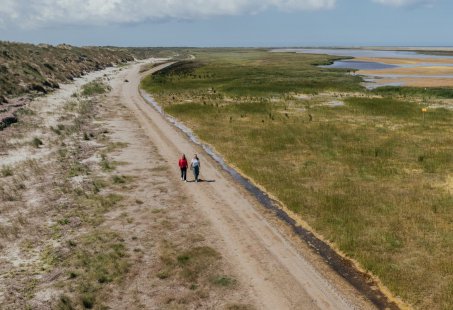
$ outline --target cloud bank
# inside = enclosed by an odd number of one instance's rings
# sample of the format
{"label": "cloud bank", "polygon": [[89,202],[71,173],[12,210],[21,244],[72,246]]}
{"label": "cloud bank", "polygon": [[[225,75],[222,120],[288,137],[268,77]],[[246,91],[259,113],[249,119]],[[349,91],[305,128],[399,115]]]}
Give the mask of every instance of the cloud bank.
{"label": "cloud bank", "polygon": [[424,6],[431,7],[438,0],[372,0],[375,2],[384,5],[396,7],[401,7],[420,6]]}
{"label": "cloud bank", "polygon": [[[5,28],[17,27],[22,28],[30,28],[65,25],[87,25],[130,24],[151,21],[182,20],[193,20],[221,16],[228,16],[257,13],[269,9],[276,9],[281,11],[290,12],[313,10],[327,10],[335,7],[337,0],[86,0],[82,1],[78,0],[0,0],[0,27]],[[383,5],[396,7],[419,6],[431,6],[438,0],[368,0]]]}
{"label": "cloud bank", "polygon": [[20,27],[36,27],[62,24],[87,25],[96,25],[138,23],[148,21],[175,20],[191,20],[210,17],[257,13],[266,9],[274,8],[284,11],[294,11],[330,9],[335,6],[336,0],[88,0],[84,1],[76,0],[0,0],[0,25],[14,24]]}

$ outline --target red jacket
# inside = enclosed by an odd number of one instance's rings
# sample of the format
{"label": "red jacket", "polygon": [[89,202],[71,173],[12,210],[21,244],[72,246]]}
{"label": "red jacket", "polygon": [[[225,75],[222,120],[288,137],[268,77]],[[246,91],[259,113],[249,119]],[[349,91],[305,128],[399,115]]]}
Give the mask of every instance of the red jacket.
{"label": "red jacket", "polygon": [[186,168],[188,167],[188,163],[186,159],[180,159],[179,162],[179,167],[182,168]]}

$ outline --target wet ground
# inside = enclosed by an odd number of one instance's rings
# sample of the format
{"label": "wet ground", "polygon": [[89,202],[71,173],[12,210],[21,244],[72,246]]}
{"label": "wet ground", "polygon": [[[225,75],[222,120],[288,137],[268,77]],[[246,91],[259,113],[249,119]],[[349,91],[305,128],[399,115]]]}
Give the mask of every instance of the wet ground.
{"label": "wet ground", "polygon": [[355,49],[289,49],[273,50],[273,52],[288,52],[318,54],[325,54],[337,56],[353,57],[353,60],[343,60],[335,61],[333,64],[321,67],[328,68],[341,68],[355,70],[350,74],[358,74],[364,76],[364,86],[369,89],[385,86],[407,86],[430,87],[444,87],[453,85],[453,56],[449,56],[431,55],[427,52],[422,54],[414,51],[390,50]]}

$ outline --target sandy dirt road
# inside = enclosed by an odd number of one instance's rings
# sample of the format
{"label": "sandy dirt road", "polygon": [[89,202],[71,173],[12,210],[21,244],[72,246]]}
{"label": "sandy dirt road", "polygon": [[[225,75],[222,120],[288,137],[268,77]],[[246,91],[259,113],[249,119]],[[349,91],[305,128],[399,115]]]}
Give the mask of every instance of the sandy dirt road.
{"label": "sandy dirt road", "polygon": [[[214,228],[217,246],[235,269],[241,284],[249,290],[255,306],[259,309],[372,309],[373,307],[335,274],[326,277],[326,266],[321,266],[324,272],[319,271],[284,232],[273,223],[267,220],[256,200],[241,188],[213,161],[197,146],[191,143],[180,131],[170,124],[142,98],[138,90],[140,80],[143,75],[139,73],[140,64],[135,64],[119,73],[118,78],[130,81],[122,83],[117,91],[121,103],[132,112],[148,140],[145,142],[155,146],[167,165],[171,168],[168,178],[179,179],[177,160],[181,153],[185,153],[190,159],[196,152],[201,160],[201,178],[210,182],[181,182],[179,188]],[[161,65],[151,70],[156,71],[166,65]],[[194,179],[189,173],[189,180]]]}

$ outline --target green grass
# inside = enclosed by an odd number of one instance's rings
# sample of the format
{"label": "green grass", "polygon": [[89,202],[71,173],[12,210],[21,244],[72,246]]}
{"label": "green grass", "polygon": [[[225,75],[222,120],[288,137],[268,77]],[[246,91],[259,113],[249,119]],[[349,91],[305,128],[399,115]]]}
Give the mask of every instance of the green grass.
{"label": "green grass", "polygon": [[269,53],[263,50],[242,50],[220,51],[216,53],[197,49],[194,53],[198,60],[177,63],[152,76],[145,78],[142,84],[144,88],[154,93],[167,93],[172,96],[185,92],[202,96],[207,100],[224,96],[279,96],[287,92],[304,92],[314,93],[325,90],[346,90],[355,91],[363,89],[359,84],[360,78],[356,76],[345,75],[346,70],[330,70],[317,67],[312,64],[328,63],[335,58],[331,56]]}
{"label": "green grass", "polygon": [[72,270],[68,277],[69,281],[74,281],[78,301],[74,302],[69,297],[65,296],[61,298],[59,305],[61,309],[72,307],[72,303],[79,303],[83,308],[90,309],[96,307],[102,307],[101,303],[97,301],[96,297],[101,290],[110,283],[116,281],[120,281],[128,271],[129,265],[126,253],[124,242],[115,232],[104,229],[99,229],[83,236],[78,241],[70,257],[65,258],[65,267]]}
{"label": "green grass", "polygon": [[225,279],[221,279],[213,275],[221,259],[221,255],[209,246],[198,246],[181,249],[167,242],[163,244],[160,258],[162,266],[161,270],[155,275],[162,280],[169,278],[177,278],[189,287],[198,287],[200,283],[206,282],[206,278],[212,278],[211,283],[221,286],[227,286],[233,283],[233,279],[224,275]]}
{"label": "green grass", "polygon": [[453,89],[449,88],[428,88],[408,87],[386,86],[384,87],[379,87],[374,90],[373,89],[373,93],[389,96],[418,96],[424,98],[431,98],[429,97],[438,98],[444,98],[449,99],[453,98]]}
{"label": "green grass", "polygon": [[[333,242],[344,252],[376,275],[396,294],[420,309],[451,309],[453,302],[452,286],[453,280],[453,207],[452,187],[453,163],[453,111],[444,109],[430,109],[423,117],[419,100],[400,97],[371,98],[365,90],[361,98],[356,97],[349,91],[360,91],[357,81],[344,73],[312,68],[310,64],[326,59],[318,56],[274,54],[269,55],[255,50],[226,53],[197,54],[198,61],[203,64],[181,74],[172,69],[158,78],[149,77],[143,81],[143,87],[152,92],[168,113],[187,123],[201,139],[211,144],[228,160],[274,195],[289,208],[298,214],[327,239]],[[346,105],[334,108],[323,105],[330,100],[339,100],[334,94],[321,95],[325,90],[336,91],[344,89],[341,98]],[[291,95],[300,92],[321,94],[307,100],[297,100]],[[319,81],[312,85],[306,81]]]}
{"label": "green grass", "polygon": [[236,284],[236,280],[235,279],[228,276],[225,276],[221,275],[223,276],[218,276],[214,277],[211,279],[212,283],[218,286],[225,287],[230,287]]}
{"label": "green grass", "polygon": [[82,96],[89,97],[87,96],[92,96],[107,93],[110,89],[110,87],[101,81],[100,80],[96,80],[88,83],[82,86],[81,92]]}
{"label": "green grass", "polygon": [[13,174],[13,170],[10,166],[6,165],[2,165],[1,171],[0,172],[2,177],[6,177],[14,175]]}
{"label": "green grass", "polygon": [[42,140],[36,137],[34,137],[31,142],[32,146],[35,146],[33,147],[38,148],[43,145],[43,144]]}
{"label": "green grass", "polygon": [[348,98],[347,101],[351,107],[355,108],[359,111],[366,115],[379,116],[383,116],[387,118],[392,118],[396,117],[406,119],[408,120],[418,116],[419,118],[422,117],[421,108],[416,104],[407,101],[403,101],[389,98],[375,99],[377,98]]}
{"label": "green grass", "polygon": [[101,159],[100,164],[101,168],[105,171],[111,171],[115,169],[115,163],[111,161],[107,158],[106,154],[101,154]]}

